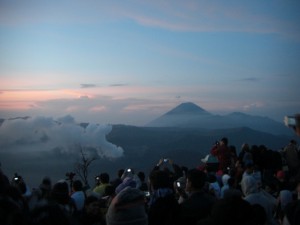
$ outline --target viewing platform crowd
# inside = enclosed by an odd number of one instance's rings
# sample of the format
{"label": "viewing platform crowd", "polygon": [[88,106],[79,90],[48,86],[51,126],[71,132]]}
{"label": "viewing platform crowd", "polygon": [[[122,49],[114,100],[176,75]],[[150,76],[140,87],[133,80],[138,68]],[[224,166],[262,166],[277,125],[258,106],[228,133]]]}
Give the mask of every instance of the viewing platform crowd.
{"label": "viewing platform crowd", "polygon": [[72,177],[68,180],[60,180],[54,183],[50,177],[41,178],[41,183],[39,187],[31,190],[24,179],[17,174],[10,180],[0,169],[0,225],[228,225],[300,225],[300,156],[298,146],[295,140],[291,140],[282,150],[278,151],[269,150],[267,147],[244,144],[238,152],[235,147],[228,145],[228,139],[224,137],[213,145],[207,156],[200,160],[198,168],[190,168],[186,165],[179,165],[171,159],[160,159],[151,171],[136,171],[132,168],[126,168],[116,171],[116,177],[110,178],[109,174],[104,171],[99,171],[100,175],[95,178],[95,186],[88,189],[84,187],[83,182]]}

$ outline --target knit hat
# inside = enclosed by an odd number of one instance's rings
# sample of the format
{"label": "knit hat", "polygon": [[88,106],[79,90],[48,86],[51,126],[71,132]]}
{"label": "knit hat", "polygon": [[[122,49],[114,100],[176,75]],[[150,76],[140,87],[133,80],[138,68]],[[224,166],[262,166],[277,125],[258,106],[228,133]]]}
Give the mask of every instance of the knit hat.
{"label": "knit hat", "polygon": [[108,209],[106,216],[107,225],[147,225],[148,223],[147,215],[145,210],[145,206],[144,193],[138,189],[129,187],[127,187],[116,195],[112,201]]}

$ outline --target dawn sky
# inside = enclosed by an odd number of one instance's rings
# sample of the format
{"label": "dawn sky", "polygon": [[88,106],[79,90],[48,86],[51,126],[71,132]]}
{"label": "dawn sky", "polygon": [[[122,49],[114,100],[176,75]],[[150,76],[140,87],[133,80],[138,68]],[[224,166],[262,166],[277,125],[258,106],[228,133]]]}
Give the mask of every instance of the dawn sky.
{"label": "dawn sky", "polygon": [[168,1],[156,0],[146,1],[56,0],[0,0],[0,118],[9,118],[19,116],[40,116],[59,117],[71,114],[78,122],[117,123],[136,125],[144,125],[183,102],[192,101],[213,114],[225,114],[237,111],[253,115],[268,116],[279,121],[286,115],[292,115],[300,111],[300,73],[300,1],[295,0],[213,1],[172,0]]}

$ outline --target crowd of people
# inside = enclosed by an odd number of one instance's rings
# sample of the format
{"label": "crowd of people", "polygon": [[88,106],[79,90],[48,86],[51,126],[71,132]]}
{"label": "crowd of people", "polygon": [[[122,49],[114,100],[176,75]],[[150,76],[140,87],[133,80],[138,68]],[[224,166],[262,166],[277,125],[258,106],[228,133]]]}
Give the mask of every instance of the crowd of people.
{"label": "crowd of people", "polygon": [[300,152],[294,139],[282,151],[273,151],[264,146],[251,146],[245,143],[238,152],[234,146],[230,146],[228,138],[224,137],[213,145],[207,157],[200,162],[198,168],[189,168],[184,165],[178,165],[171,159],[161,159],[148,174],[142,171],[135,171],[131,168],[121,169],[116,173],[116,177],[112,179],[105,171],[95,178],[95,188],[86,189],[80,180],[74,179],[71,183],[65,180],[60,180],[53,184],[50,177],[44,177],[38,189],[30,190],[21,176],[17,174],[10,180],[0,169],[0,225],[52,225],[56,224],[67,225],[190,225],[221,225],[225,224],[238,225],[300,225]]}

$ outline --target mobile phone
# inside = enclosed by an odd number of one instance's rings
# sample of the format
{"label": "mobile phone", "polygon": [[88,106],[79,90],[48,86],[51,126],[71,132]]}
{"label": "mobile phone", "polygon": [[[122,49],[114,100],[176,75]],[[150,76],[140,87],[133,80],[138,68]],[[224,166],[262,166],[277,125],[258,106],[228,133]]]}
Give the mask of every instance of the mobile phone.
{"label": "mobile phone", "polygon": [[165,157],[164,162],[168,162],[168,159],[166,158]]}
{"label": "mobile phone", "polygon": [[131,172],[131,169],[129,168],[128,167],[127,172]]}
{"label": "mobile phone", "polygon": [[180,182],[178,182],[176,183],[177,187],[180,187],[181,186]]}

